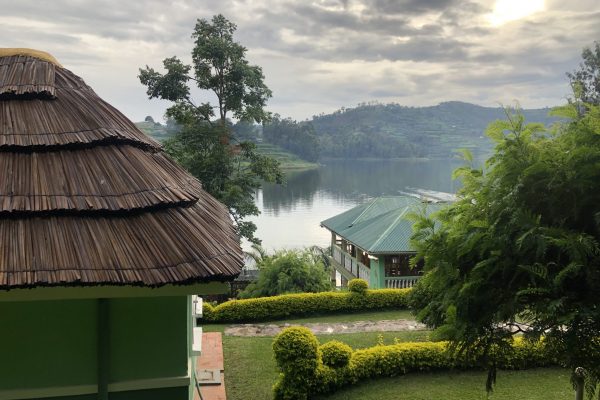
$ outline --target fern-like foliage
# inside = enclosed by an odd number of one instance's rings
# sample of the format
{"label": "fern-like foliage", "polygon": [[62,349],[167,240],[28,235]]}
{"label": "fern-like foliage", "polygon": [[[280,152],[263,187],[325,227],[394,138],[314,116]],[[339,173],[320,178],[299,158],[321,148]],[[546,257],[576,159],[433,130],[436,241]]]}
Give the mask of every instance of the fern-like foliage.
{"label": "fern-like foliage", "polygon": [[[463,182],[458,202],[428,218],[423,215],[414,216],[413,246],[419,251],[413,263],[423,260],[427,272],[411,294],[411,303],[422,321],[435,328],[439,338],[450,340],[456,350],[477,354],[482,365],[489,369],[488,388],[495,382],[495,356],[510,342],[515,331],[526,330],[527,337],[543,335],[561,362],[573,370],[578,367],[585,368],[587,393],[593,396],[600,378],[600,243],[600,107],[585,103],[586,113],[581,113],[571,104],[556,110],[557,114],[571,118],[569,122],[558,125],[549,130],[538,124],[527,124],[518,110],[506,110],[506,120],[492,122],[485,133],[496,142],[495,152],[482,169],[477,167],[467,153],[462,153],[466,164],[455,171],[454,176]],[[522,321],[529,329],[506,330],[506,326],[519,327],[514,321]]]}

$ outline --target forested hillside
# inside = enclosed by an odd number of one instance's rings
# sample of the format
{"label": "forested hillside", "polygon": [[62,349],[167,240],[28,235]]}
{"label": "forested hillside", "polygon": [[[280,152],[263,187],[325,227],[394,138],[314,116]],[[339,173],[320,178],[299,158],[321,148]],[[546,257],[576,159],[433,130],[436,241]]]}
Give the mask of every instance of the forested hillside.
{"label": "forested hillside", "polygon": [[[457,149],[468,148],[476,155],[490,152],[493,144],[483,133],[490,122],[507,117],[501,107],[492,108],[454,101],[428,107],[408,107],[395,104],[372,103],[359,105],[354,108],[343,108],[333,113],[315,116],[310,120],[299,122],[277,115],[263,127],[244,123],[233,124],[234,134],[241,140],[262,141],[277,145],[305,160],[313,162],[323,158],[391,158],[414,157],[446,158],[452,156]],[[148,134],[162,142],[176,131],[176,126],[164,126],[149,119],[136,124]],[[557,119],[548,116],[549,108],[522,110],[527,122],[541,122],[549,126]]]}
{"label": "forested hillside", "polygon": [[[311,122],[320,141],[320,157],[336,157],[343,158],[366,157],[386,158],[401,157],[449,157],[458,148],[470,148],[475,154],[488,152],[493,144],[483,133],[490,122],[507,117],[501,107],[491,108],[460,102],[445,102],[436,106],[424,107],[408,107],[395,104],[363,104],[353,108],[341,109],[331,114],[315,116]],[[548,116],[549,109],[537,109],[523,110],[527,122],[539,122],[550,124],[557,119]]]}

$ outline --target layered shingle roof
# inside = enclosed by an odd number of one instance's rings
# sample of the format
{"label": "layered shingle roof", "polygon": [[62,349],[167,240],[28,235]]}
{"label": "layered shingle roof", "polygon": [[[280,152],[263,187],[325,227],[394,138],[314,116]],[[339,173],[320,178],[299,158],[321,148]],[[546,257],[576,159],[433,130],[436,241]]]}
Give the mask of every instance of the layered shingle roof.
{"label": "layered shingle roof", "polygon": [[48,59],[34,57],[25,53],[5,56],[0,50],[0,289],[20,287],[89,285],[125,285],[154,286],[230,280],[239,274],[243,262],[241,249],[227,209],[203,190],[201,184],[164,154],[159,144],[139,131],[124,115],[101,99],[75,74]]}

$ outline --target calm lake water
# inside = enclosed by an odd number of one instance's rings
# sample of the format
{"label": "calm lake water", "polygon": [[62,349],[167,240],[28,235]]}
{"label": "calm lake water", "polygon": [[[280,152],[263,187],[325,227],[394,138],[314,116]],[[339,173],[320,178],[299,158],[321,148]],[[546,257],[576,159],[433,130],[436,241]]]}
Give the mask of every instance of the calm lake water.
{"label": "calm lake water", "polygon": [[262,241],[263,247],[269,251],[286,248],[300,248],[313,245],[329,246],[330,233],[319,225],[321,221],[349,209],[374,197],[385,195],[397,195],[404,191],[421,189],[455,193],[460,183],[451,180],[452,170],[462,164],[458,160],[330,160],[318,169],[300,172],[289,175],[285,186],[275,185],[267,185],[255,195],[257,204],[262,214],[252,220],[257,224],[257,235]]}

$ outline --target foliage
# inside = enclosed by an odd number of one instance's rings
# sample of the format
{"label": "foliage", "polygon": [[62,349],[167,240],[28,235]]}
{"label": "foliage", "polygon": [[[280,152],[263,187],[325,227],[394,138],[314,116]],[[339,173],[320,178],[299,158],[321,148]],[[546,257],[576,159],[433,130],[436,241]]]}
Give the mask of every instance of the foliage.
{"label": "foliage", "polygon": [[418,306],[418,317],[461,351],[479,355],[479,361],[489,368],[488,389],[492,386],[498,361],[491,349],[508,349],[512,335],[523,328],[516,320],[528,327],[527,336],[543,336],[563,365],[573,369],[583,366],[587,372],[588,391],[592,394],[600,376],[600,310],[597,306],[600,287],[600,123],[599,107],[587,104],[587,111],[580,116],[574,105],[563,107],[559,113],[576,118],[548,132],[539,124],[525,124],[523,115],[507,111],[507,120],[493,122],[485,133],[496,142],[495,154],[488,160],[485,171],[470,163],[454,172],[463,182],[458,201],[431,219],[421,215],[415,219],[413,244],[418,251],[417,259],[424,258],[426,275],[418,284],[410,303]]}
{"label": "foliage", "polygon": [[[209,21],[199,18],[192,35],[194,42],[192,53],[193,65],[186,65],[176,57],[168,58],[163,61],[165,75],[149,67],[140,70],[139,79],[146,86],[149,98],[160,98],[174,103],[166,112],[167,118],[174,120],[180,128],[175,135],[165,142],[165,150],[202,182],[204,189],[226,205],[235,221],[239,235],[253,242],[259,242],[254,236],[256,226],[244,218],[251,215],[258,215],[259,211],[254,203],[253,194],[261,185],[262,181],[282,183],[283,177],[276,161],[257,153],[254,142],[244,141],[235,146],[230,144],[234,137],[228,119],[229,113],[238,120],[261,122],[269,119],[269,113],[263,109],[272,93],[263,82],[264,78],[260,67],[250,65],[245,58],[246,49],[232,39],[237,26],[221,15],[216,15]],[[197,104],[192,100],[189,82],[194,82],[199,89],[206,90],[214,95],[217,104],[214,108],[209,102]],[[217,121],[213,121],[217,109]]]}
{"label": "foliage", "polygon": [[243,322],[276,320],[296,316],[373,310],[400,309],[406,308],[408,295],[411,289],[379,289],[377,290],[369,290],[362,294],[350,292],[329,292],[293,294],[259,298],[238,300],[232,300],[218,305],[214,307],[208,304],[203,305],[203,322]]}
{"label": "foliage", "polygon": [[[445,102],[435,106],[425,107],[408,107],[393,103],[384,104],[376,103],[362,103],[353,108],[343,108],[333,113],[314,116],[311,122],[319,139],[321,157],[352,158],[439,157],[452,157],[456,148],[468,148],[480,154],[487,154],[494,145],[486,138],[482,137],[481,133],[490,121],[500,118],[504,115],[502,108],[489,108],[461,102]],[[537,122],[549,123],[557,119],[547,116],[548,109],[524,110],[527,118]]]}
{"label": "foliage", "polygon": [[307,399],[309,391],[307,388],[316,381],[315,376],[316,372],[319,367],[321,357],[318,340],[308,328],[300,327],[292,327],[284,330],[275,337],[273,343],[273,350],[275,359],[279,368],[283,373],[280,379],[274,386],[275,398],[282,399]]}
{"label": "foliage", "polygon": [[336,340],[332,340],[324,344],[319,347],[321,351],[323,364],[329,367],[334,368],[341,368],[346,367],[349,363],[352,353],[352,348],[346,344]]}
{"label": "foliage", "polygon": [[[295,355],[298,348],[310,348],[298,362],[298,367],[288,360],[293,357],[285,358],[281,362],[276,350],[275,356],[281,375],[274,388],[275,399],[307,399],[314,395],[332,392],[339,389],[368,379],[393,376],[423,371],[478,368],[477,357],[453,352],[447,342],[398,343],[390,346],[377,346],[352,352],[347,363],[331,363],[330,355],[325,356],[326,352],[346,355],[348,350],[339,343],[327,343],[320,347],[320,351],[314,351],[315,336],[304,328],[287,328],[275,340],[274,345],[278,350],[291,348]],[[509,348],[497,355],[498,367],[504,369],[521,369],[552,365],[554,361],[543,342],[531,342],[519,338],[509,343]],[[302,329],[302,337],[298,338],[297,329]],[[306,370],[308,365],[313,366],[314,371]]]}
{"label": "foliage", "polygon": [[252,298],[270,296],[289,293],[320,292],[331,290],[331,281],[330,274],[318,255],[316,255],[309,250],[285,250],[274,253],[274,255],[263,257],[258,265],[259,271],[258,280],[250,284],[238,297],[243,298]]}
{"label": "foliage", "polygon": [[280,368],[284,372],[292,372],[297,371],[301,374],[316,369],[318,365],[316,361],[319,356],[319,344],[317,339],[308,328],[300,327],[292,327],[284,330],[275,337],[273,344],[273,350],[275,359]]}
{"label": "foliage", "polygon": [[572,73],[566,73],[569,79],[575,95],[576,100],[589,104],[600,105],[600,42],[594,42],[594,48],[585,48],[582,53],[582,61],[578,69]]}
{"label": "foliage", "polygon": [[289,118],[282,119],[277,113],[270,122],[264,124],[263,129],[263,133],[264,139],[285,149],[308,161],[314,162],[318,160],[319,156],[319,141],[314,130],[314,128],[310,122],[303,122],[299,123]]}
{"label": "foliage", "polygon": [[367,291],[368,287],[368,283],[366,280],[362,279],[353,279],[348,282],[348,288],[350,292],[358,293],[359,294],[363,294]]}

